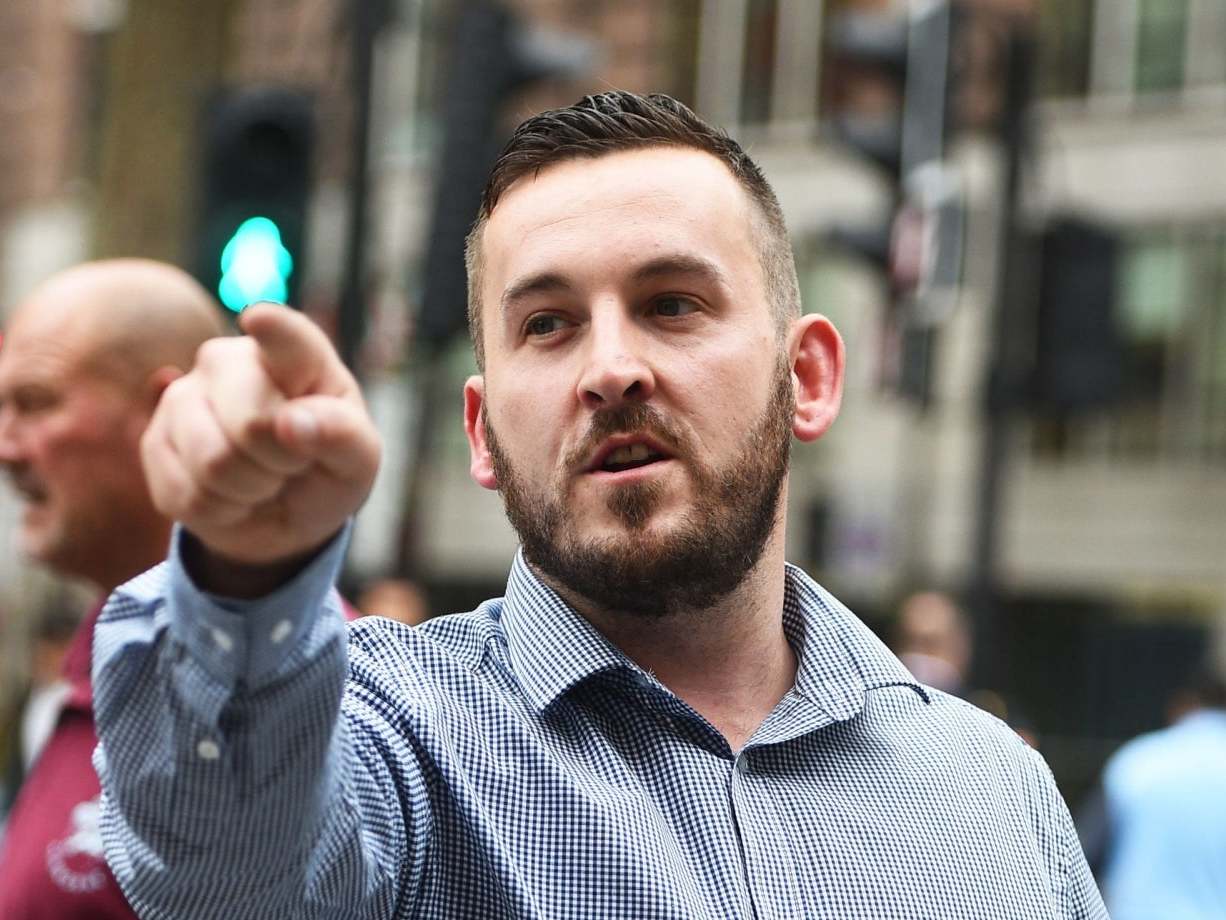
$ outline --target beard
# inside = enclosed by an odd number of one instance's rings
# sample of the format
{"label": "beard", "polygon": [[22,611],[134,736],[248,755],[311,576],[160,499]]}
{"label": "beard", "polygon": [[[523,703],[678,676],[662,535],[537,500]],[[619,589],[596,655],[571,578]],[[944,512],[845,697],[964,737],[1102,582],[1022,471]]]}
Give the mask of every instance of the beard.
{"label": "beard", "polygon": [[573,512],[566,507],[564,487],[551,492],[520,477],[500,444],[487,413],[484,420],[486,440],[508,518],[519,536],[525,558],[545,580],[608,610],[655,618],[708,608],[738,587],[760,559],[776,523],[783,481],[788,469],[792,419],[795,407],[790,367],[781,355],[768,404],[747,435],[741,451],[722,469],[702,465],[685,438],[656,408],[644,403],[629,403],[595,412],[581,444],[565,458],[562,471],[578,469],[604,439],[618,432],[647,433],[669,449],[676,461],[684,463],[692,481],[693,502],[675,525],[664,532],[652,532],[648,526],[664,495],[663,484],[657,481],[616,486],[607,499],[607,509],[628,530],[624,536],[581,538]]}

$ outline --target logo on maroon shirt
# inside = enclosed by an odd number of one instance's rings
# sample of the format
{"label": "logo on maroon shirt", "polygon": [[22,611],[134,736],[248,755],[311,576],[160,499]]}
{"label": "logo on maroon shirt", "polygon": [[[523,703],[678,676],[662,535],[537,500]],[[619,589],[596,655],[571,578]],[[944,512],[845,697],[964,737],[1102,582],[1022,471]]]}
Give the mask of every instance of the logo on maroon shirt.
{"label": "logo on maroon shirt", "polygon": [[89,801],[78,803],[71,812],[71,826],[68,837],[48,843],[46,853],[47,867],[50,877],[57,886],[66,892],[82,894],[100,891],[107,883],[108,876],[105,866],[100,828],[100,801],[97,797]]}

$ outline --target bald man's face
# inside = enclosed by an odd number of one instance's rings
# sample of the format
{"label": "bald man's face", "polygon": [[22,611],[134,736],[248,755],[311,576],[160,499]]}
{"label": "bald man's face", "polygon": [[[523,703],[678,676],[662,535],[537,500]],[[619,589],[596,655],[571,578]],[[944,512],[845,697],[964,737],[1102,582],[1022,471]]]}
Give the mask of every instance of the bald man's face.
{"label": "bald man's face", "polygon": [[134,383],[106,376],[95,359],[97,333],[54,306],[28,303],[19,310],[0,347],[0,462],[24,505],[19,534],[24,553],[66,574],[93,580],[104,586],[120,541],[137,538],[134,528],[144,525],[151,510],[139,459],[139,437],[149,419]]}

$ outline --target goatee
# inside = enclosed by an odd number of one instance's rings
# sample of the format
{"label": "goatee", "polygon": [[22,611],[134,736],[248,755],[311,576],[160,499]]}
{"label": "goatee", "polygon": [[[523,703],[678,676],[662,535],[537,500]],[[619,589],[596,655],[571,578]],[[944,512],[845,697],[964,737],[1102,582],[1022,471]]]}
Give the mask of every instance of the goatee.
{"label": "goatee", "polygon": [[580,538],[572,512],[565,506],[565,490],[526,482],[508,460],[486,412],[484,432],[508,517],[519,536],[526,559],[545,579],[605,609],[650,617],[666,617],[681,611],[706,609],[733,591],[759,561],[776,522],[782,486],[788,468],[792,421],[795,406],[790,367],[781,355],[768,404],[747,435],[739,454],[726,466],[715,470],[700,463],[695,448],[657,409],[647,403],[631,402],[595,413],[582,442],[561,466],[568,476],[576,467],[575,458],[588,456],[599,443],[614,433],[646,434],[668,447],[675,461],[686,465],[691,479],[692,505],[668,531],[655,533],[649,526],[664,493],[660,481],[634,483],[611,490],[606,507],[628,530],[624,537]]}

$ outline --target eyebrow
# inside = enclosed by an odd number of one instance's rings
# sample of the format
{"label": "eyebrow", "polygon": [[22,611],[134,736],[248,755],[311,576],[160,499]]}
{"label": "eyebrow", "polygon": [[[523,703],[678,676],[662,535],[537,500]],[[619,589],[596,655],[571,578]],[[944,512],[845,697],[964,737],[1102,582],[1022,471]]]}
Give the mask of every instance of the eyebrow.
{"label": "eyebrow", "polygon": [[[686,275],[699,277],[721,286],[727,287],[727,280],[724,274],[714,262],[701,257],[685,254],[670,254],[654,258],[636,268],[631,276],[631,282],[638,284],[666,276]],[[513,283],[503,294],[501,300],[502,313],[506,314],[518,300],[540,294],[563,292],[573,290],[573,285],[565,276],[557,272],[547,271],[525,277]]]}
{"label": "eyebrow", "polygon": [[687,275],[696,276],[723,286],[727,286],[727,280],[724,274],[714,262],[704,258],[687,254],[672,254],[657,257],[638,267],[632,275],[632,280],[639,283],[665,276]]}
{"label": "eyebrow", "polygon": [[555,272],[543,272],[526,277],[517,281],[505,290],[501,298],[501,308],[504,315],[509,312],[513,305],[518,301],[531,296],[546,293],[552,293],[571,290],[572,286],[563,275]]}

